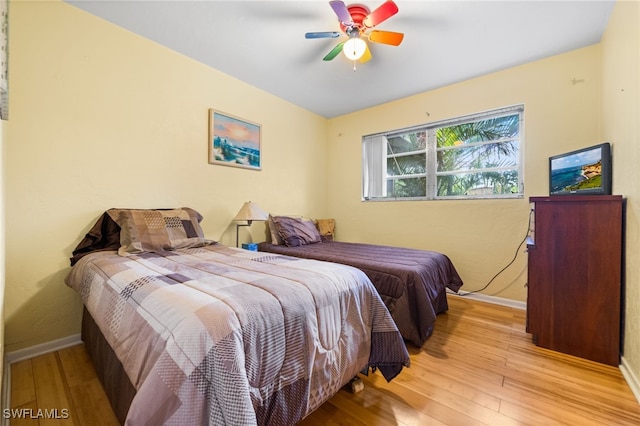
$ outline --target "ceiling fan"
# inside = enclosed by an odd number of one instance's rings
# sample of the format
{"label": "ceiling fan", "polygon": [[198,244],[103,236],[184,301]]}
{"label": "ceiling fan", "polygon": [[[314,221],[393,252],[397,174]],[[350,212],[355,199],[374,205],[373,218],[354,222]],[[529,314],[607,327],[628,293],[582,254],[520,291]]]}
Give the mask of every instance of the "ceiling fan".
{"label": "ceiling fan", "polygon": [[365,39],[375,43],[397,46],[402,42],[404,34],[396,32],[373,30],[372,29],[398,12],[398,6],[391,0],[387,0],[372,12],[365,6],[361,4],[345,5],[344,1],[330,1],[329,3],[339,20],[341,31],[309,32],[305,34],[305,39],[336,38],[346,35],[348,40],[339,42],[322,60],[331,61],[342,51],[347,58],[354,61],[354,71],[356,60],[363,64],[373,58]]}

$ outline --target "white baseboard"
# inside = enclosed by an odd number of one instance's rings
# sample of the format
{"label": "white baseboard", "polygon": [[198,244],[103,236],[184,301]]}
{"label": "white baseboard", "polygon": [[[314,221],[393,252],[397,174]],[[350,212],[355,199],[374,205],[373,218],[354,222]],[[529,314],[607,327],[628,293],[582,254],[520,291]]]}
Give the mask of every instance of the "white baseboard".
{"label": "white baseboard", "polygon": [[526,310],[526,302],[517,301],[510,299],[503,298],[499,297],[486,295],[479,293],[473,293],[467,292],[460,290],[458,294],[455,293],[447,289],[447,293],[451,295],[455,295],[460,296],[471,299],[485,302],[509,307],[524,310]]}
{"label": "white baseboard", "polygon": [[[3,361],[4,365],[3,365],[2,390],[2,399],[0,402],[2,405],[3,414],[5,409],[11,408],[10,401],[10,392],[11,376],[9,363],[6,358]],[[5,426],[9,425],[9,420],[3,415],[0,419],[0,425]]]}
{"label": "white baseboard", "polygon": [[629,366],[624,357],[621,357],[621,363],[619,367],[623,376],[630,388],[637,401],[640,403],[640,381],[633,371]]}
{"label": "white baseboard", "polygon": [[6,353],[6,362],[9,364],[28,359],[51,352],[59,350],[82,343],[81,336],[80,334],[75,334],[63,338],[22,349]]}

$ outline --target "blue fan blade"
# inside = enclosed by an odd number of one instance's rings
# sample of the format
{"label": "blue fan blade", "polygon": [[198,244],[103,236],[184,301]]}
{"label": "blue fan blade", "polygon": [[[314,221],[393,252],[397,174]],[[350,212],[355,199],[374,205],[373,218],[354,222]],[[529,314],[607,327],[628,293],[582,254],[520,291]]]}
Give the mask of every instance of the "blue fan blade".
{"label": "blue fan blade", "polygon": [[332,31],[334,32],[309,32],[305,34],[305,38],[307,39],[328,38],[338,38],[341,34],[338,32]]}
{"label": "blue fan blade", "polygon": [[352,17],[343,1],[329,1],[330,5],[336,14],[340,22],[347,26],[352,26],[354,23]]}

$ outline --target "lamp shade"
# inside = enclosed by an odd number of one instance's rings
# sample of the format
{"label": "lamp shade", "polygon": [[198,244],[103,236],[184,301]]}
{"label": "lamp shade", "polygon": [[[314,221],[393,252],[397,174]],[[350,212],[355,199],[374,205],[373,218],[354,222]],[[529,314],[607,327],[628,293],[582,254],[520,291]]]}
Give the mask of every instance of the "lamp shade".
{"label": "lamp shade", "polygon": [[236,221],[249,221],[247,222],[256,221],[266,221],[268,218],[268,214],[263,211],[257,204],[250,201],[251,202],[245,202],[244,204],[236,215],[233,220]]}
{"label": "lamp shade", "polygon": [[343,47],[343,51],[346,57],[351,60],[357,60],[361,58],[365,52],[367,46],[365,41],[358,37],[353,37],[346,41]]}

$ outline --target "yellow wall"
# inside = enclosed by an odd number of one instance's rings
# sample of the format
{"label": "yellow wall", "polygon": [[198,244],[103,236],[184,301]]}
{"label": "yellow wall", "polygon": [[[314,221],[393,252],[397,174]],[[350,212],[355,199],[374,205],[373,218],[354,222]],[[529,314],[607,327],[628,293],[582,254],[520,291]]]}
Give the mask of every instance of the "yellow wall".
{"label": "yellow wall", "polygon": [[[329,164],[328,182],[329,198],[328,210],[337,220],[336,234],[339,239],[396,245],[436,250],[448,254],[465,282],[463,290],[470,291],[481,288],[500,270],[510,262],[527,231],[529,207],[528,196],[548,194],[548,156],[601,142],[600,121],[600,46],[595,45],[574,51],[364,110],[330,120],[328,134],[329,148],[328,152]],[[486,200],[361,202],[361,163],[353,159],[361,159],[361,136],[449,118],[515,104],[524,104],[525,198],[506,200]],[[526,301],[526,256],[522,247],[515,263],[494,281],[484,293],[519,301]],[[574,80],[584,80],[575,84]]]}
{"label": "yellow wall", "polygon": [[613,161],[614,178],[613,185],[616,192],[624,195],[627,201],[626,210],[626,266],[624,271],[626,288],[625,295],[626,300],[624,336],[623,365],[634,374],[636,386],[640,386],[640,182],[640,3],[636,1],[617,2],[602,40],[602,64],[603,84],[602,99],[603,129],[604,139],[614,142]]}
{"label": "yellow wall", "polygon": [[[628,300],[625,353],[634,371],[640,371],[640,281],[638,263],[638,145],[638,5],[617,4],[603,43],[329,120],[313,114],[59,1],[10,3],[10,120],[4,126],[6,235],[5,332],[6,352],[78,333],[81,304],[75,293],[63,284],[71,251],[102,212],[111,207],[167,207],[189,205],[204,214],[203,227],[208,237],[233,245],[236,231],[231,220],[244,201],[253,200],[270,212],[336,217],[338,239],[440,250],[450,256],[465,281],[465,290],[478,289],[511,260],[527,229],[528,196],[547,194],[548,156],[608,140],[614,144],[614,191],[628,198],[627,269]],[[510,200],[491,200],[361,203],[361,136],[519,103],[525,104],[525,198]],[[263,124],[263,170],[258,172],[207,164],[207,109],[211,107]],[[523,302],[526,298],[526,256],[522,248],[514,264],[484,293]],[[255,242],[263,240],[265,225],[257,223],[251,229]]]}
{"label": "yellow wall", "polygon": [[[111,207],[133,207],[146,208],[192,206],[205,217],[202,225],[207,237],[235,245],[235,226],[232,219],[245,201],[253,200],[267,211],[293,211],[313,217],[324,216],[326,205],[326,119],[293,105],[62,2],[12,2],[10,12],[10,119],[6,125],[6,252],[5,339],[7,352],[79,333],[81,303],[76,293],[63,284],[72,250],[103,211]],[[210,107],[262,124],[263,171],[257,171],[207,164],[207,120]],[[251,228],[256,242],[264,239],[264,223],[255,223]],[[241,229],[243,240],[250,239],[245,228]]]}

